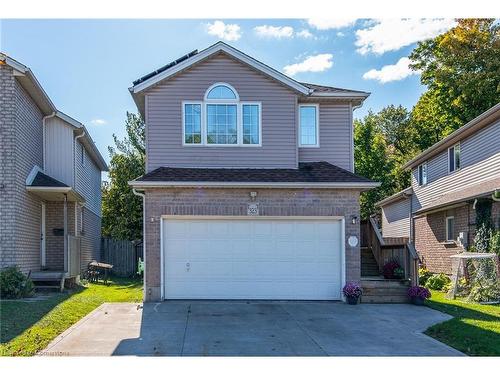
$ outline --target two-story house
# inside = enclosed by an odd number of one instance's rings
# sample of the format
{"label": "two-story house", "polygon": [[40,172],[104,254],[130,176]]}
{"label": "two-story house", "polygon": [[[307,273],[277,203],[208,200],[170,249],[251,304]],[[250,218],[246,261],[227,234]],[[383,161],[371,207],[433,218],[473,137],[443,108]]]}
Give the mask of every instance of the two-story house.
{"label": "two-story house", "polygon": [[354,174],[353,141],[353,110],[362,105],[369,93],[298,82],[225,43],[219,42],[204,50],[193,52],[135,81],[130,91],[146,123],[146,174],[129,183],[144,199],[145,275],[145,300],[180,299],[289,299],[332,300],[341,299],[341,290],[346,280],[360,280],[359,209],[359,193],[379,184]]}
{"label": "two-story house", "polygon": [[500,203],[493,193],[500,189],[500,103],[499,103],[412,159],[403,167],[412,170],[412,186],[378,203],[382,212],[382,230],[384,237],[401,237],[408,238],[414,243],[422,263],[431,271],[452,274],[452,264],[450,256],[463,251],[472,245],[476,229],[476,212],[479,205],[486,205],[491,213],[491,219],[494,226],[500,229]]}
{"label": "two-story house", "polygon": [[57,279],[63,282],[66,277],[77,277],[91,259],[99,259],[101,224],[101,171],[107,171],[107,166],[84,125],[58,110],[28,67],[4,54],[0,54],[0,99],[1,103],[0,130],[1,134],[0,155],[0,267],[18,265],[23,272],[30,272],[33,279]]}

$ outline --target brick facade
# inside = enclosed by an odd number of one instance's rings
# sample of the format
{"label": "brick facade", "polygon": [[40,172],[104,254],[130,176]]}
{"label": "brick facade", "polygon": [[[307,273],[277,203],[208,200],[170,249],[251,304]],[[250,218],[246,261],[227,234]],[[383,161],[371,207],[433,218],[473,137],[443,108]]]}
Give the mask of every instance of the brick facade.
{"label": "brick facade", "polygon": [[[414,222],[415,228],[415,245],[425,267],[432,272],[439,273],[451,274],[452,270],[452,263],[449,257],[465,250],[461,246],[455,243],[446,243],[446,216],[454,216],[455,221],[453,237],[457,238],[460,232],[464,232],[468,233],[467,241],[469,246],[473,244],[476,227],[475,223],[476,215],[472,203],[468,203],[462,206],[429,214],[415,218]],[[492,219],[496,229],[500,229],[500,202],[493,202],[492,207]]]}
{"label": "brick facade", "polygon": [[145,230],[146,250],[145,299],[149,301],[156,301],[160,299],[160,228],[162,215],[191,215],[246,216],[251,191],[257,192],[257,197],[255,203],[259,203],[259,216],[341,216],[345,217],[346,226],[345,230],[346,240],[346,280],[360,281],[360,246],[350,247],[347,242],[348,236],[360,236],[359,222],[352,224],[351,217],[355,216],[359,219],[359,191],[343,189],[246,189],[172,188],[170,189],[146,189],[146,199],[145,214],[146,226]]}

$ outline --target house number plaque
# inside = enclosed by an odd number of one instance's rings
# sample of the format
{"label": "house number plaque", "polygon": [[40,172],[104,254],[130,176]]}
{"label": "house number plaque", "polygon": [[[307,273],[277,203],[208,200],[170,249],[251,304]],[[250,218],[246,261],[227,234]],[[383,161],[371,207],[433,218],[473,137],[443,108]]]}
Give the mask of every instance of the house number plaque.
{"label": "house number plaque", "polygon": [[247,209],[247,215],[250,216],[258,216],[259,214],[259,209],[258,204],[254,203],[250,203],[252,204],[248,204]]}

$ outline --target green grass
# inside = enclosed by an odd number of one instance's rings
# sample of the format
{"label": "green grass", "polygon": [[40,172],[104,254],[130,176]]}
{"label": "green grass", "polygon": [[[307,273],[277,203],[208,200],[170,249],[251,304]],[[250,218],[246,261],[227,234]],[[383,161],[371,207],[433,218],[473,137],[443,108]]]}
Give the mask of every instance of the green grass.
{"label": "green grass", "polygon": [[90,284],[62,293],[55,293],[46,299],[34,302],[18,301],[0,301],[0,356],[31,356],[43,349],[57,336],[103,303],[108,302],[142,302],[142,282],[137,280],[113,278],[108,286],[102,284]]}
{"label": "green grass", "polygon": [[445,293],[433,291],[431,299],[426,302],[427,306],[453,316],[454,318],[448,321],[430,327],[425,333],[430,336],[468,355],[475,356],[500,356],[500,305],[483,305],[475,303],[469,303],[459,299],[451,300],[445,298]]}

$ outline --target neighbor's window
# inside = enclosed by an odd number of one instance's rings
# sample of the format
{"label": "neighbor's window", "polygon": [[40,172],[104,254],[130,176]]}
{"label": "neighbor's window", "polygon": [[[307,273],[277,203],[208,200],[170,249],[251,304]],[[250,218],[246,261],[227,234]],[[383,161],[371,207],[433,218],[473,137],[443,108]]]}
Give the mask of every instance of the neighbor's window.
{"label": "neighbor's window", "polygon": [[454,218],[453,216],[450,216],[446,217],[446,241],[454,241]]}
{"label": "neighbor's window", "polygon": [[318,146],[318,105],[300,105],[299,108],[299,146],[304,147],[311,147]]}
{"label": "neighbor's window", "polygon": [[459,143],[448,149],[449,168],[449,172],[452,172],[460,169],[460,145]]}
{"label": "neighbor's window", "polygon": [[427,183],[427,163],[423,163],[418,166],[418,183],[420,186],[428,184]]}
{"label": "neighbor's window", "polygon": [[259,144],[260,142],[260,104],[243,104],[242,107],[243,140],[243,144]]}
{"label": "neighbor's window", "polygon": [[197,103],[184,103],[184,144],[201,144],[202,139],[201,126],[201,104]]}

